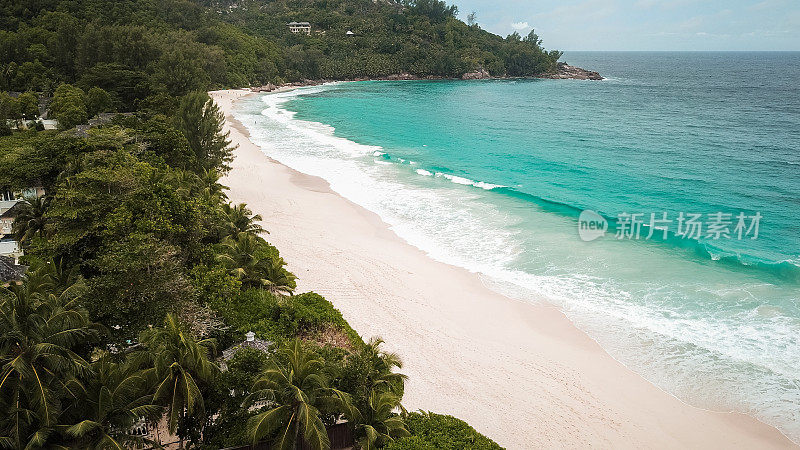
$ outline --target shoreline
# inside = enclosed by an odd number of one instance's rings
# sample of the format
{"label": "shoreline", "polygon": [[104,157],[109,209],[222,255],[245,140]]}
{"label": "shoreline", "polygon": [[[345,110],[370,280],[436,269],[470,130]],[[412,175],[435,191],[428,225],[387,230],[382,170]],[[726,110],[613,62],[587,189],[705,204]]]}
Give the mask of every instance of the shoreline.
{"label": "shoreline", "polygon": [[277,85],[271,83],[261,86],[252,86],[248,89],[254,93],[274,93],[283,92],[301,87],[305,87],[337,82],[374,81],[422,81],[426,80],[433,81],[478,80],[527,80],[542,79],[565,80],[565,79],[599,81],[607,79],[597,72],[584,69],[559,62],[557,71],[536,76],[493,76],[483,69],[478,71],[465,73],[460,77],[428,76],[424,77],[407,73],[401,73],[378,77],[368,77],[338,80],[334,79],[308,79],[298,82],[289,82]]}
{"label": "shoreline", "polygon": [[231,114],[234,102],[253,92],[243,90],[212,91],[211,95],[225,114],[231,141],[238,145],[231,171],[225,179],[231,201],[247,203],[254,213],[262,214],[269,241],[277,247],[298,279],[298,292],[313,290],[327,297],[361,336],[382,335],[389,349],[400,354],[406,364],[402,371],[409,376],[403,404],[410,410],[423,409],[459,417],[507,448],[554,447],[728,447],[789,448],[795,446],[776,429],[744,414],[713,412],[691,406],[656,387],[608,355],[595,341],[577,328],[554,306],[530,304],[508,298],[486,288],[478,275],[431,259],[421,250],[403,241],[376,215],[334,193],[325,180],[298,172],[267,157],[249,138],[249,133]]}

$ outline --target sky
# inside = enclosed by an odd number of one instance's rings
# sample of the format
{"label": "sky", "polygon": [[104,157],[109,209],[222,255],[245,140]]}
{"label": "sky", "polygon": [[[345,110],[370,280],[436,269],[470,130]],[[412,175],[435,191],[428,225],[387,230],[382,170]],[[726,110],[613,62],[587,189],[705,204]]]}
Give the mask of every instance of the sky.
{"label": "sky", "polygon": [[459,18],[466,21],[467,15],[474,10],[479,26],[503,37],[517,30],[524,37],[533,27],[542,40],[545,48],[567,51],[595,50],[692,51],[762,51],[767,50],[800,51],[800,0],[571,0],[553,1],[531,0],[448,0],[459,7]]}

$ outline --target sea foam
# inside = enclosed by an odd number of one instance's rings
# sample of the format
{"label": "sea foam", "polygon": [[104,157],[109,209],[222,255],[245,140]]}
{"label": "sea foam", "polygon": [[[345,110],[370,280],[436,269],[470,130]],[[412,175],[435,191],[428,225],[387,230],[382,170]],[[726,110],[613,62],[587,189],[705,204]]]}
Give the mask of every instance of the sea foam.
{"label": "sea foam", "polygon": [[[250,112],[240,111],[236,114],[269,156],[297,170],[327,179],[334,191],[378,214],[398,235],[433,258],[480,274],[489,286],[511,297],[554,303],[610,353],[660,387],[696,405],[714,409],[745,411],[784,430],[791,437],[800,438],[800,430],[792,425],[800,422],[800,388],[792,355],[800,354],[799,324],[780,314],[765,314],[756,307],[730,310],[731,299],[775,297],[773,286],[751,282],[731,291],[729,284],[715,287],[704,281],[678,288],[670,285],[640,286],[604,276],[592,275],[603,261],[612,261],[620,254],[653,262],[652,248],[632,243],[597,242],[589,259],[576,258],[586,247],[565,230],[573,230],[574,222],[530,203],[522,217],[503,204],[516,201],[496,193],[501,186],[443,172],[392,164],[386,148],[364,145],[336,136],[334,127],[321,123],[296,119],[283,104],[298,95],[326,90],[325,86],[261,97],[262,105],[252,104]],[[675,279],[689,279],[704,267],[689,265],[674,275]],[[662,267],[680,267],[683,255],[667,253]],[[697,293],[697,306],[682,297],[684,291]],[[778,352],[771,344],[780,341],[784,347]],[[421,177],[407,178],[406,171]],[[440,178],[451,183],[435,183]]]}

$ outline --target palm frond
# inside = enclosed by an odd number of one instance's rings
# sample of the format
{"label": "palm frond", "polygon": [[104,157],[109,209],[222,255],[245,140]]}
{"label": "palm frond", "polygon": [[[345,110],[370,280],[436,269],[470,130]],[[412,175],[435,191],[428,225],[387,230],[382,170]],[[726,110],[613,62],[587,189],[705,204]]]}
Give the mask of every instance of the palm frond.
{"label": "palm frond", "polygon": [[247,435],[251,437],[253,444],[255,444],[260,440],[269,435],[275,430],[282,426],[287,426],[291,420],[287,417],[291,411],[290,405],[283,405],[256,415],[248,420],[247,429]]}

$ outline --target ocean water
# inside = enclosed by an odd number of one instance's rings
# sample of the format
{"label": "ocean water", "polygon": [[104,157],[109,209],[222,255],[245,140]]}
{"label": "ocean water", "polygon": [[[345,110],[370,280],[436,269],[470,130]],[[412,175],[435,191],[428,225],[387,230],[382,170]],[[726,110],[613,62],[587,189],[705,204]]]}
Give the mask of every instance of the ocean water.
{"label": "ocean water", "polygon": [[[333,84],[250,98],[242,103],[236,115],[272,157],[296,169],[326,179],[335,191],[381,216],[398,235],[436,259],[477,272],[491,288],[522,300],[553,302],[613,356],[655,384],[691,404],[715,410],[745,412],[775,426],[800,443],[800,86],[800,53],[567,53],[562,60],[600,72],[609,79],[598,82],[567,80],[382,81]],[[607,233],[588,242],[579,235],[579,216],[587,208],[607,222]],[[698,230],[678,221],[681,214],[702,227]],[[672,222],[656,222],[651,238],[650,218],[665,219]]]}

